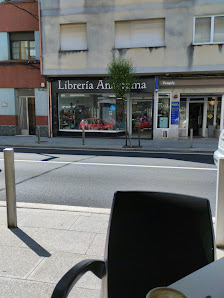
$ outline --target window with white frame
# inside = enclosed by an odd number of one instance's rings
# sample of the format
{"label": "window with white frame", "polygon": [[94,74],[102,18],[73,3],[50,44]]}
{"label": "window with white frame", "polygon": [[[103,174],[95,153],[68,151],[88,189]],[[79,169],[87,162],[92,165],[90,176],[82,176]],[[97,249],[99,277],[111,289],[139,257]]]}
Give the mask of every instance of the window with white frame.
{"label": "window with white frame", "polygon": [[224,43],[224,15],[221,15],[217,16],[211,16],[195,17],[194,22],[194,34],[193,43],[196,44],[209,44]]}
{"label": "window with white frame", "polygon": [[81,50],[87,50],[87,46],[86,29],[86,25],[87,24],[83,23],[76,24],[78,23],[74,24],[61,24],[60,27],[60,37],[61,51]]}
{"label": "window with white frame", "polygon": [[132,21],[119,21],[115,22],[115,48],[125,48],[146,47],[151,47],[164,46],[165,42],[165,21],[164,17],[159,19],[134,20]]}
{"label": "window with white frame", "polygon": [[24,60],[35,59],[36,57],[35,40],[34,36],[34,32],[10,32],[9,35],[10,41],[11,59],[14,60]]}

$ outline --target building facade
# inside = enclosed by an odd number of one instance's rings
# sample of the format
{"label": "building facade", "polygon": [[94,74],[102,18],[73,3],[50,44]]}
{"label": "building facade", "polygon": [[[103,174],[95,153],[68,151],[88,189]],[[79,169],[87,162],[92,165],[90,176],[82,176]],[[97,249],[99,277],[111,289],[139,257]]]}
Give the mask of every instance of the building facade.
{"label": "building facade", "polygon": [[195,136],[204,137],[217,137],[223,127],[224,103],[224,5],[223,1],[196,0],[192,1],[150,0],[106,0],[98,1],[40,0],[43,74],[49,80],[50,104],[50,131],[53,136],[78,134],[84,126],[90,134],[118,136],[124,132],[124,116],[121,99],[115,97],[112,89],[106,81],[108,63],[115,57],[120,56],[131,60],[139,77],[139,81],[135,84],[126,99],[128,125],[130,134],[134,135],[140,123],[142,137],[158,139],[168,138],[170,139],[187,138],[192,127]]}
{"label": "building facade", "polygon": [[48,100],[47,81],[40,75],[40,58],[39,35],[38,1],[0,1],[0,135],[28,135],[36,134],[36,126],[40,126],[41,136],[49,136],[48,109]]}

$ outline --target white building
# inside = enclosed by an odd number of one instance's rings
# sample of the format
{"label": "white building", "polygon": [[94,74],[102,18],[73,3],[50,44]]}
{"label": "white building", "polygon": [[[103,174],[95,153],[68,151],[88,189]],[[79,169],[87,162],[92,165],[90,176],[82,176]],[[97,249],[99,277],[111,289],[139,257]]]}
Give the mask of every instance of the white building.
{"label": "white building", "polygon": [[[168,0],[75,0],[40,0],[41,8],[41,19],[43,75],[47,77],[50,82],[51,132],[53,136],[79,134],[83,122],[90,133],[100,135],[121,135],[124,130],[124,120],[121,100],[115,98],[113,91],[106,82],[107,68],[108,62],[114,57],[120,56],[131,59],[139,77],[139,81],[127,98],[128,108],[128,124],[130,133],[135,134],[137,123],[141,122],[142,134],[147,138],[159,139],[164,138],[176,139],[189,136],[189,129],[193,127],[195,136],[207,137],[218,136],[219,132],[223,127],[224,91],[224,2],[219,0],[172,1]],[[103,120],[100,125],[96,118]]]}

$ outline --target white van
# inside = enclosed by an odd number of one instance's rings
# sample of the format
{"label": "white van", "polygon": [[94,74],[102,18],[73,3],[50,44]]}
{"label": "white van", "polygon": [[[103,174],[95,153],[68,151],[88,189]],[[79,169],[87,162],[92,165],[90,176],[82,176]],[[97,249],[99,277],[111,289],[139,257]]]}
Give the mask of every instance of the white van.
{"label": "white van", "polygon": [[214,162],[217,166],[218,164],[218,162],[220,158],[224,158],[224,128],[221,133],[220,133],[218,145],[218,151],[217,149],[214,153],[213,159],[214,157]]}

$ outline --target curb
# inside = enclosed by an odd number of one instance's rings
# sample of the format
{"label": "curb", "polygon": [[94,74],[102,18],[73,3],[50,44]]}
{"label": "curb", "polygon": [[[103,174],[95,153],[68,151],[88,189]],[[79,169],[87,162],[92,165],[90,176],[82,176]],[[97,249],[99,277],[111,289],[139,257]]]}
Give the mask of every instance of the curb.
{"label": "curb", "polygon": [[[26,209],[32,209],[47,210],[60,211],[79,212],[91,213],[100,214],[106,214],[110,215],[110,213],[111,209],[103,208],[83,207],[77,206],[57,205],[48,204],[30,203],[25,203],[20,202],[16,203],[16,205],[17,208]],[[2,207],[6,207],[6,202],[0,201],[0,208]],[[213,224],[215,224],[216,220],[216,218],[214,217],[212,217]]]}
{"label": "curb", "polygon": [[147,152],[168,153],[172,152],[187,153],[196,153],[213,154],[216,149],[213,152],[213,150],[187,149],[164,149],[166,150],[155,148],[156,149],[151,148],[153,149],[132,148],[134,147],[126,148],[115,148],[89,147],[71,147],[65,146],[67,147],[61,146],[49,146],[23,145],[0,145],[1,148],[4,147],[22,148],[41,149],[51,149],[76,150],[80,150],[99,151],[113,151],[132,152]]}
{"label": "curb", "polygon": [[[17,202],[16,205],[17,208],[32,209],[49,210],[60,211],[79,212],[92,213],[103,214],[107,214],[109,215],[111,210],[106,208],[102,208],[86,207],[77,206],[59,205],[47,204],[33,203],[29,203]],[[0,201],[0,207],[6,207],[6,202]]]}

